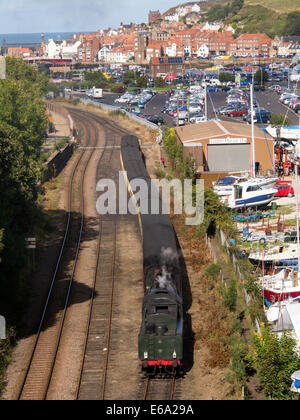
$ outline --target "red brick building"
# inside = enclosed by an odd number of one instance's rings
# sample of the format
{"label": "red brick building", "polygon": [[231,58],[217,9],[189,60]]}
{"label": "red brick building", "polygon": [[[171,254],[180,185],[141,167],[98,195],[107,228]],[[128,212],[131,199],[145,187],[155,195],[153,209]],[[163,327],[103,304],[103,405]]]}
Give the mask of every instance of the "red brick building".
{"label": "red brick building", "polygon": [[161,18],[161,14],[159,10],[155,11],[149,11],[148,18],[148,23],[150,24],[155,22],[159,19]]}
{"label": "red brick building", "polygon": [[256,56],[260,55],[265,56],[269,56],[272,43],[272,40],[265,34],[257,33],[259,34],[244,34],[240,35],[237,39],[232,41],[229,46],[228,55],[245,56]]}
{"label": "red brick building", "polygon": [[91,35],[86,35],[78,48],[78,60],[81,62],[96,62],[98,58],[98,53],[101,47],[101,41],[100,37]]}
{"label": "red brick building", "polygon": [[185,66],[184,61],[182,57],[155,57],[151,59],[150,64],[150,75],[152,78],[156,78],[160,74],[173,74],[177,76],[183,76],[185,73]]}

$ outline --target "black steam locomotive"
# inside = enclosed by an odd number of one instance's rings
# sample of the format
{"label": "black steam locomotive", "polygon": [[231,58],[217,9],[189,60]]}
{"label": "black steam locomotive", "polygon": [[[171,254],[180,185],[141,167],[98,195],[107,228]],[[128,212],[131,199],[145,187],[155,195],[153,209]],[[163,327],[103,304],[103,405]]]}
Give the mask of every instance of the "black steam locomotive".
{"label": "black steam locomotive", "polygon": [[[154,195],[150,177],[146,169],[142,153],[137,138],[133,136],[125,136],[122,140],[122,157],[124,168],[127,172],[127,176],[130,183],[135,179],[143,179],[148,184],[148,196],[143,198],[148,200],[148,214],[140,214],[140,224],[142,229],[144,258],[144,297],[142,309],[142,323],[138,341],[139,355],[142,368],[147,374],[165,373],[176,374],[181,368],[183,353],[183,314],[181,274],[176,238],[173,226],[168,215],[162,213],[162,204],[158,193]],[[158,206],[160,210],[159,214],[151,215],[151,203]],[[157,199],[157,203],[152,202]]]}

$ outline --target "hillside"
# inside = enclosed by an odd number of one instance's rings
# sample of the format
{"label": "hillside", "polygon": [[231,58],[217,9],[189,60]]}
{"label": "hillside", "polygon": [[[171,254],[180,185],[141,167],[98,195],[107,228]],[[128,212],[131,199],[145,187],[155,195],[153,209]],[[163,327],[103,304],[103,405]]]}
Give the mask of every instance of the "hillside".
{"label": "hillside", "polygon": [[300,10],[300,0],[245,0],[245,6],[250,5],[258,5],[263,6],[266,8],[274,10],[281,13],[286,13],[295,11]]}
{"label": "hillside", "polygon": [[206,2],[188,1],[190,2],[180,3],[176,4],[174,7],[170,8],[165,12],[163,12],[163,15],[167,15],[175,13],[176,8],[181,7],[187,6],[190,4],[197,4],[200,6],[201,10],[202,11],[206,11],[210,9],[213,6],[218,3],[222,3],[226,0],[207,0]]}
{"label": "hillside", "polygon": [[207,14],[204,15],[202,20],[217,21],[222,21],[226,24],[231,24],[236,30],[236,35],[243,33],[250,33],[261,32],[265,33],[271,37],[289,35],[300,35],[300,0],[225,0],[210,7]]}

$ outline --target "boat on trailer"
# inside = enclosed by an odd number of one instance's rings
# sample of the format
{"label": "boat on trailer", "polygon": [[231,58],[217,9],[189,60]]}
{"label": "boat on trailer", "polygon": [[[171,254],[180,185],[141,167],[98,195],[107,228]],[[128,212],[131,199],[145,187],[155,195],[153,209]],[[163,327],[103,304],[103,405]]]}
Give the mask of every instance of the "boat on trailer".
{"label": "boat on trailer", "polygon": [[256,179],[251,179],[253,180],[238,183],[234,185],[234,187],[230,195],[223,198],[223,202],[229,209],[254,208],[264,207],[268,205],[273,199],[278,190],[274,187],[269,187],[263,188]]}

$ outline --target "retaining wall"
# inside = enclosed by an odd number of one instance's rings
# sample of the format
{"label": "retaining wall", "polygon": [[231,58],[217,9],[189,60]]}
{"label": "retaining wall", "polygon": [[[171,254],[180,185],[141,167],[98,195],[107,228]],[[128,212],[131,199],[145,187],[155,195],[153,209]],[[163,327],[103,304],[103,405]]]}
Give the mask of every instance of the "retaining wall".
{"label": "retaining wall", "polygon": [[43,176],[42,183],[46,182],[52,178],[58,176],[62,170],[63,170],[71,156],[73,155],[74,148],[74,144],[68,144],[63,150],[55,152],[55,154],[51,156],[51,158],[45,163],[44,164],[45,170]]}

